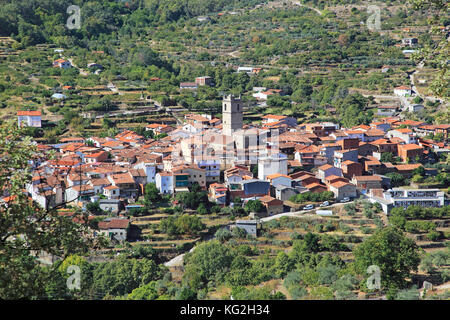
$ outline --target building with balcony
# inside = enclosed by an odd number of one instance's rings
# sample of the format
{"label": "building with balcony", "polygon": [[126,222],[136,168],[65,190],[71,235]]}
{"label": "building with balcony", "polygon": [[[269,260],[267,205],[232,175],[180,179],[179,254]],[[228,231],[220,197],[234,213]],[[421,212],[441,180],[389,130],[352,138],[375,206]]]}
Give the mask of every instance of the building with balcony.
{"label": "building with balcony", "polygon": [[425,207],[441,207],[445,205],[445,197],[444,193],[438,189],[412,189],[394,188],[383,192],[372,192],[369,197],[369,201],[380,203],[384,212],[388,214],[392,208],[401,207],[406,208],[409,206],[415,205]]}

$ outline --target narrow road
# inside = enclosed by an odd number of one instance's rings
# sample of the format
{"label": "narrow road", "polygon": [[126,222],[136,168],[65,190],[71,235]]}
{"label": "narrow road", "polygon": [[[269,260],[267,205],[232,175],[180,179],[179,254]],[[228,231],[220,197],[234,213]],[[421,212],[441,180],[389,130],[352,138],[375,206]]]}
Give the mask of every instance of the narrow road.
{"label": "narrow road", "polygon": [[[319,215],[310,213],[308,213],[315,209],[321,209],[325,210],[340,205],[344,205],[348,203],[353,203],[354,201],[343,203],[338,202],[326,207],[318,207],[311,210],[304,210],[293,212],[287,212],[267,217],[263,218],[258,221],[265,222],[270,221],[274,219],[278,219],[284,216],[299,217],[314,217]],[[174,267],[183,265],[183,259],[185,254],[180,254],[164,264],[167,267]],[[204,241],[208,241],[214,239],[213,235],[210,239]],[[191,252],[196,248],[194,247],[188,252]],[[229,225],[234,224],[231,221]]]}
{"label": "narrow road", "polygon": [[303,7],[307,8],[314,11],[320,15],[323,15],[323,11],[322,13],[319,9],[312,7],[302,4],[301,3],[297,1],[293,1],[293,4]]}
{"label": "narrow road", "polygon": [[265,222],[270,221],[274,219],[278,219],[284,216],[299,217],[310,217],[319,216],[316,214],[309,213],[315,210],[328,210],[332,208],[340,205],[344,205],[349,203],[353,203],[355,201],[348,201],[350,202],[342,203],[338,202],[326,207],[315,207],[314,209],[308,210],[303,210],[292,212],[287,212],[267,217],[263,218],[260,219],[261,222]]}
{"label": "narrow road", "polygon": [[88,76],[89,74],[89,73],[80,68],[76,65],[74,63],[72,59],[70,58],[66,59],[71,63],[72,66],[78,69],[81,75]]}
{"label": "narrow road", "polygon": [[[185,255],[185,253],[184,253],[175,257],[169,261],[165,263],[164,262],[164,266],[169,267],[173,267],[182,266],[183,264],[183,259]],[[195,249],[195,245],[194,247],[188,252],[191,252]]]}

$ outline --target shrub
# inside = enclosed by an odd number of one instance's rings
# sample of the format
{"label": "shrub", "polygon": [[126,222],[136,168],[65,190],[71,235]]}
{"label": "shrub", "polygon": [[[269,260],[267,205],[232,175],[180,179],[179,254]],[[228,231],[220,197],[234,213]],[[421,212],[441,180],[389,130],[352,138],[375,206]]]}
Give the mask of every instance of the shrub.
{"label": "shrub", "polygon": [[224,242],[232,238],[232,234],[229,229],[224,227],[225,228],[220,228],[220,229],[216,231],[215,236],[220,242]]}
{"label": "shrub", "polygon": [[348,204],[344,205],[344,209],[347,215],[352,216],[354,216],[356,213],[356,208],[355,204],[349,203],[351,204]]}
{"label": "shrub", "polygon": [[340,222],[339,225],[339,229],[345,234],[349,233],[350,231],[351,233],[352,228],[347,225],[343,222]]}
{"label": "shrub", "polygon": [[374,230],[368,227],[361,227],[360,229],[362,233],[366,234],[370,234],[373,233]]}
{"label": "shrub", "polygon": [[246,238],[247,234],[247,233],[244,229],[236,227],[234,229],[233,227],[232,233],[231,231],[232,237],[236,238],[240,238],[242,239]]}
{"label": "shrub", "polygon": [[419,300],[420,294],[416,287],[398,291],[395,297],[395,300]]}
{"label": "shrub", "polygon": [[299,285],[301,281],[302,280],[301,275],[298,271],[292,271],[287,274],[283,283],[284,286],[289,289],[290,288],[294,286]]}
{"label": "shrub", "polygon": [[308,292],[304,287],[298,286],[293,286],[295,287],[291,287],[289,291],[290,294],[293,299],[297,300],[304,297],[308,294]]}
{"label": "shrub", "polygon": [[441,232],[436,231],[432,230],[434,231],[430,231],[427,235],[427,239],[431,241],[436,241],[440,240],[442,236]]}

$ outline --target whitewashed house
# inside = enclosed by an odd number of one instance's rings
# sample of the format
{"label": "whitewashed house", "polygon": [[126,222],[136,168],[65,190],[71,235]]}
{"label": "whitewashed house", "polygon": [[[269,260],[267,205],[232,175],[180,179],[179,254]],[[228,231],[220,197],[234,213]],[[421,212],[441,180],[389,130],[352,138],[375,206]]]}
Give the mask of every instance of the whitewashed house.
{"label": "whitewashed house", "polygon": [[405,85],[394,88],[394,94],[398,96],[406,97],[407,96],[411,96],[412,94],[412,90],[410,86],[403,86]]}
{"label": "whitewashed house", "polygon": [[156,178],[155,179],[157,188],[160,190],[160,193],[165,194],[172,194],[174,190],[173,175],[171,172],[160,172],[156,174]]}
{"label": "whitewashed house", "polygon": [[40,128],[41,126],[41,120],[42,116],[41,111],[19,111],[17,112],[18,122],[18,126],[20,127],[25,126],[32,127],[36,127]]}

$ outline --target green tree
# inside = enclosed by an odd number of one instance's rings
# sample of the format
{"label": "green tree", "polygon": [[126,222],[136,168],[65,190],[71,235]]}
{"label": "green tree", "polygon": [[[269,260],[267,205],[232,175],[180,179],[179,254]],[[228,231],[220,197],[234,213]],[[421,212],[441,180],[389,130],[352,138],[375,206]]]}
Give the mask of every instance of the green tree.
{"label": "green tree", "polygon": [[333,300],[334,296],[332,289],[328,287],[324,286],[314,286],[313,288],[312,286],[310,293],[310,297],[315,300]]}
{"label": "green tree", "polygon": [[372,265],[378,266],[381,271],[381,286],[384,288],[404,288],[407,283],[407,279],[411,276],[411,272],[416,271],[420,262],[419,248],[414,241],[408,238],[399,230],[393,227],[387,227],[382,229],[377,230],[375,234],[364,240],[354,251],[355,261],[355,265],[359,273],[367,277],[367,268]]}
{"label": "green tree", "polygon": [[244,207],[247,212],[254,212],[258,213],[264,211],[265,209],[264,205],[258,200],[248,200]]}
{"label": "green tree", "polygon": [[171,216],[162,220],[159,226],[160,230],[170,235],[182,235],[180,234],[196,235],[206,227],[202,222],[200,218],[196,216],[191,216],[186,214],[174,217],[176,216]]}
{"label": "green tree", "polygon": [[150,184],[146,184],[145,189],[145,195],[144,193],[145,200],[151,203],[156,203],[161,201],[161,195],[158,188],[157,188],[155,183],[148,183]]}
{"label": "green tree", "polygon": [[220,228],[220,229],[216,231],[215,236],[220,242],[225,242],[230,239],[232,238],[232,234],[228,228]]}
{"label": "green tree", "polygon": [[135,259],[127,259],[124,257],[118,257],[120,258],[111,262],[106,262],[96,265],[93,274],[93,282],[92,291],[102,298],[107,295],[120,296],[131,293],[135,289],[156,280],[161,279],[167,270],[163,265],[157,266],[154,261],[147,259],[143,259],[139,260]]}
{"label": "green tree", "polygon": [[394,155],[390,152],[385,152],[381,154],[381,159],[380,157],[381,162],[389,162],[395,164],[395,159]]}
{"label": "green tree", "polygon": [[146,284],[135,289],[129,294],[127,295],[127,299],[130,300],[156,300],[158,297],[158,293],[156,287],[156,282],[154,281],[149,282],[151,283]]}
{"label": "green tree", "polygon": [[[0,126],[0,182],[3,192],[7,191],[10,197],[0,206],[0,277],[0,299],[27,299],[42,298],[45,294],[45,287],[52,279],[60,264],[71,254],[84,253],[94,246],[94,239],[90,236],[87,215],[76,214],[72,217],[61,216],[55,209],[41,207],[37,204],[29,200],[27,194],[22,191],[27,183],[31,183],[32,175],[29,160],[41,156],[32,142],[31,138],[23,135],[15,123]],[[38,259],[37,253],[46,253],[60,258],[59,262],[48,268],[43,268]],[[71,219],[77,215],[83,223],[76,223]]]}
{"label": "green tree", "polygon": [[186,268],[195,267],[203,285],[205,285],[210,281],[218,279],[224,279],[225,274],[229,269],[233,260],[233,256],[230,249],[216,240],[205,242],[198,245],[193,252],[186,254],[184,258]]}
{"label": "green tree", "polygon": [[[438,40],[429,44],[424,44],[422,48],[412,56],[416,62],[423,62],[426,64],[436,66],[438,70],[438,72],[431,85],[432,92],[441,97],[446,98],[450,96],[450,83],[448,57],[450,49],[450,44],[445,33],[437,27],[443,25],[439,18],[446,15],[450,9],[450,2],[443,0],[409,0],[417,10],[430,9],[434,10],[435,13],[428,21],[431,26],[430,30]],[[446,114],[448,118],[448,112]]]}
{"label": "green tree", "polygon": [[404,185],[405,181],[405,177],[404,176],[400,174],[395,172],[390,172],[392,173],[388,173],[385,175],[391,179],[391,185],[394,187],[398,187]]}
{"label": "green tree", "polygon": [[204,215],[208,213],[208,211],[204,203],[200,203],[197,209],[198,210],[196,210],[199,215]]}

